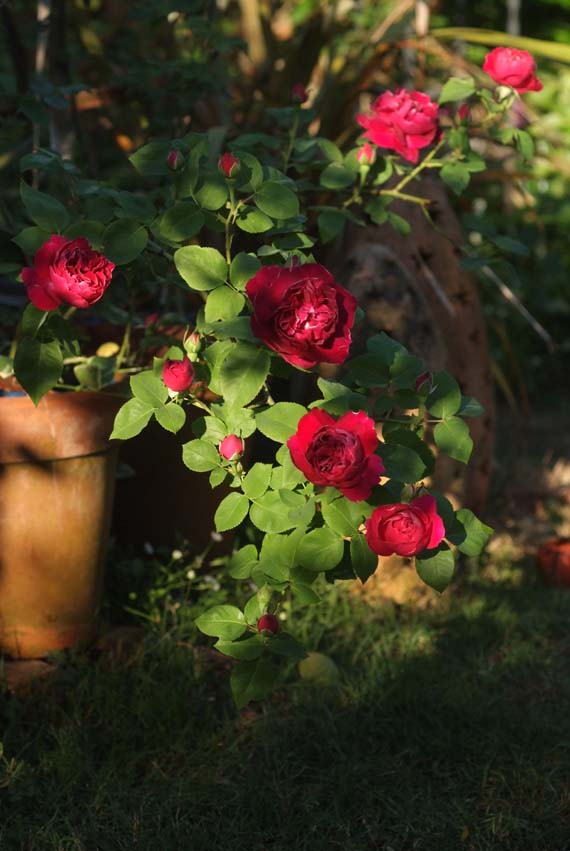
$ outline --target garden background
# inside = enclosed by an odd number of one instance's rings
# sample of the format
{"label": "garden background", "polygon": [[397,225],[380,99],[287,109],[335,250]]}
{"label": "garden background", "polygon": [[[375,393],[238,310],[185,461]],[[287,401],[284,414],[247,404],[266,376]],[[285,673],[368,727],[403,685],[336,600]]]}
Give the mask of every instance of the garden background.
{"label": "garden background", "polygon": [[[193,623],[206,606],[232,600],[235,592],[225,578],[224,542],[215,541],[183,467],[174,478],[153,479],[158,463],[179,452],[170,435],[122,455],[104,603],[105,632],[96,647],[34,664],[35,680],[9,673],[0,703],[0,847],[8,849],[306,849],[528,849],[560,851],[570,848],[568,590],[546,586],[536,570],[537,546],[552,537],[570,535],[569,343],[570,1],[528,2],[288,2],[69,2],[14,2],[0,5],[5,50],[0,60],[0,236],[4,277],[0,282],[0,354],[7,354],[22,296],[10,275],[23,258],[13,239],[20,159],[36,148],[49,169],[49,148],[78,159],[90,175],[104,175],[110,187],[129,181],[129,156],[152,136],[175,136],[192,129],[222,134],[229,121],[253,130],[262,106],[287,104],[293,84],[303,82],[320,117],[320,130],[345,145],[355,133],[353,117],[371,91],[411,82],[429,92],[443,75],[480,67],[488,48],[530,35],[544,89],[516,104],[516,126],[532,135],[537,154],[523,169],[499,149],[484,151],[493,168],[473,179],[468,199],[450,192],[444,227],[461,228],[468,246],[488,239],[502,252],[468,268],[426,229],[414,240],[378,229],[379,252],[369,273],[347,231],[327,244],[338,266],[350,252],[365,280],[359,293],[369,327],[386,330],[427,357],[441,349],[482,390],[488,413],[476,480],[448,481],[460,499],[476,501],[496,533],[483,557],[463,560],[455,583],[442,597],[418,584],[412,571],[391,563],[360,589],[346,590],[341,582],[324,588],[321,603],[301,614],[292,603],[283,613],[314,652],[300,678],[295,667],[271,699],[236,712],[228,686],[229,661],[217,655]],[[438,291],[468,279],[481,304],[484,321],[477,325],[477,306],[468,301],[455,335],[435,322],[409,263],[393,264],[393,255],[421,257],[417,275]],[[100,345],[125,321],[118,305],[100,308],[96,324],[85,331]],[[163,303],[150,292],[141,295],[136,333],[143,335]],[[168,329],[189,320],[195,307],[181,298]],[[370,290],[369,278],[389,279],[389,289]],[[168,497],[171,490],[188,494],[182,505]],[[498,42],[483,29],[505,33]]]}

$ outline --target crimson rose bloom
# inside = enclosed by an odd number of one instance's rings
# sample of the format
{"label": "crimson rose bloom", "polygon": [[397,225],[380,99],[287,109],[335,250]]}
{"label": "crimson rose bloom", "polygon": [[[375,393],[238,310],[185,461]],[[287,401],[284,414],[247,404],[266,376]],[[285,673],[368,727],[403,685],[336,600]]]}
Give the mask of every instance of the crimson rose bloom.
{"label": "crimson rose bloom", "polygon": [[357,306],[356,298],[337,283],[325,267],[315,263],[309,263],[291,268],[272,266],[262,267],[247,284],[246,292],[253,305],[251,327],[254,334],[270,348],[280,354],[287,362],[302,368],[309,368],[320,362],[341,363],[346,360],[351,342],[351,331]]}
{"label": "crimson rose bloom", "polygon": [[434,141],[438,128],[438,105],[425,94],[415,91],[411,92],[401,89],[394,93],[387,91],[380,95],[371,106],[372,114],[358,114],[357,119],[359,124],[366,129],[365,137],[378,146],[395,150],[410,162],[417,163],[419,156],[419,150]]}
{"label": "crimson rose bloom", "polygon": [[305,475],[310,482],[320,486],[331,486],[336,488],[352,502],[366,499],[384,471],[382,460],[374,452],[379,443],[373,420],[363,412],[350,412],[337,419],[321,409],[313,409],[299,420],[297,431],[287,442],[293,462]]}
{"label": "crimson rose bloom", "polygon": [[188,358],[185,357],[180,360],[166,359],[162,368],[162,378],[165,385],[171,390],[178,393],[186,391],[192,384],[194,380],[194,369],[192,364]]}
{"label": "crimson rose bloom", "polygon": [[367,542],[371,550],[381,556],[388,556],[394,554],[406,557],[417,555],[423,550],[437,547],[445,535],[445,529],[442,519],[437,513],[437,505],[433,496],[426,494],[415,499],[409,504],[399,503],[379,506],[373,512],[371,516],[366,522]]}
{"label": "crimson rose bloom", "polygon": [[536,75],[536,63],[532,55],[526,51],[508,47],[497,47],[487,54],[482,69],[491,76],[493,80],[501,85],[510,86],[520,93],[542,90],[543,84]]}
{"label": "crimson rose bloom", "polygon": [[27,267],[22,270],[22,279],[31,302],[40,310],[49,311],[57,308],[62,302],[80,308],[86,308],[98,301],[103,295],[110,282],[115,265],[103,255],[92,250],[88,241],[84,237],[70,240],[63,236],[53,235],[36,251],[33,267]]}

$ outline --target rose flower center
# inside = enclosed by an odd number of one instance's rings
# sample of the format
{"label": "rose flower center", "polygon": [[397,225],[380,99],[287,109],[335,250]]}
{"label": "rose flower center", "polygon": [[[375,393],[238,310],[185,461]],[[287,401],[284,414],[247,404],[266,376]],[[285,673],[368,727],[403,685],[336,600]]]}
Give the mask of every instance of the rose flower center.
{"label": "rose flower center", "polygon": [[364,456],[362,445],[357,436],[350,432],[338,428],[324,427],[318,431],[307,451],[307,458],[313,468],[326,477],[332,474],[337,474],[353,467],[357,467],[362,463]]}

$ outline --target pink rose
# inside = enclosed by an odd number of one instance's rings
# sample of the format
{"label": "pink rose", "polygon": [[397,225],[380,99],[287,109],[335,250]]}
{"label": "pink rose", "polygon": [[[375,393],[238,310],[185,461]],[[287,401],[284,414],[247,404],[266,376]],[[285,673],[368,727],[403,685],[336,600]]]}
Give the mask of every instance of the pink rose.
{"label": "pink rose", "polygon": [[363,412],[350,412],[337,419],[321,409],[313,409],[299,420],[297,431],[287,442],[293,462],[305,475],[310,482],[320,486],[331,486],[336,488],[352,502],[366,499],[384,471],[382,460],[374,453],[379,444],[374,421]]}
{"label": "pink rose", "polygon": [[417,163],[419,156],[419,150],[434,142],[438,128],[438,105],[425,94],[415,91],[411,92],[401,89],[393,93],[388,91],[379,96],[373,104],[371,114],[358,114],[357,121],[366,130],[365,137],[378,146],[394,150],[410,162]]}
{"label": "pink rose", "polygon": [[22,279],[31,302],[39,309],[47,311],[56,309],[62,302],[79,308],[86,308],[98,301],[103,295],[109,284],[115,267],[105,256],[92,250],[88,241],[84,237],[70,240],[63,236],[53,235],[36,251],[33,267],[27,267],[22,270]]}
{"label": "pink rose", "polygon": [[497,47],[487,54],[482,69],[491,76],[494,81],[501,85],[510,86],[520,93],[542,90],[543,84],[536,75],[536,63],[531,54],[526,51],[508,47]]}
{"label": "pink rose", "polygon": [[416,556],[425,549],[432,549],[438,546],[445,536],[444,524],[437,512],[436,500],[428,493],[413,500],[409,504],[399,503],[379,506],[373,512],[371,516],[366,522],[367,543],[371,550],[381,556],[396,554],[405,557]]}
{"label": "pink rose", "polygon": [[244,448],[244,441],[237,436],[232,434],[223,439],[220,444],[219,449],[220,454],[227,460],[231,460],[238,457],[243,454]]}
{"label": "pink rose", "polygon": [[186,356],[180,360],[166,359],[162,368],[162,379],[165,385],[171,390],[178,393],[188,390],[194,380],[194,369],[192,364]]}
{"label": "pink rose", "polygon": [[325,267],[314,262],[290,268],[271,266],[262,267],[247,284],[246,292],[253,305],[251,324],[253,333],[271,349],[278,352],[286,361],[298,367],[309,368],[320,362],[333,363],[343,363],[348,356],[351,339],[351,331],[357,306],[356,298],[337,283]]}
{"label": "pink rose", "polygon": [[278,619],[274,614],[266,613],[260,617],[257,623],[258,631],[262,633],[265,632],[275,635],[279,632],[280,626]]}
{"label": "pink rose", "polygon": [[308,98],[308,93],[305,87],[302,83],[296,83],[291,90],[291,95],[292,99],[295,103],[300,104],[304,103]]}
{"label": "pink rose", "polygon": [[218,159],[218,167],[220,172],[227,178],[233,178],[238,174],[241,164],[239,159],[230,152],[226,152]]}

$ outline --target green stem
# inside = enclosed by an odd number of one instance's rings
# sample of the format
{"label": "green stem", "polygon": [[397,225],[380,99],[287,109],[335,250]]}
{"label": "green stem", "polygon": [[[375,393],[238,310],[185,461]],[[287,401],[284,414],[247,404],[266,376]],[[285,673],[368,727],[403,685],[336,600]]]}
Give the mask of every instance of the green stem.
{"label": "green stem", "polygon": [[410,182],[416,178],[425,168],[427,168],[443,145],[445,141],[443,138],[441,141],[437,143],[430,153],[407,175],[397,184],[394,191],[400,193],[403,188]]}
{"label": "green stem", "polygon": [[300,107],[298,107],[294,117],[289,137],[288,144],[284,157],[283,166],[283,172],[286,173],[299,127],[300,115]]}

